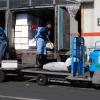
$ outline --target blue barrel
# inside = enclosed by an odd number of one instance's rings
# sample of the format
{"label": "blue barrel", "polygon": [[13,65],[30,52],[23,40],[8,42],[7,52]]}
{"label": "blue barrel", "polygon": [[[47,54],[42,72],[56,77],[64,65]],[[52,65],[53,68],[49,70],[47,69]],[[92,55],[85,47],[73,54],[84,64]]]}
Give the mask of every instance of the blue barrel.
{"label": "blue barrel", "polygon": [[95,71],[100,71],[100,50],[93,50],[95,51],[91,52],[89,56],[90,58],[89,70],[94,72]]}

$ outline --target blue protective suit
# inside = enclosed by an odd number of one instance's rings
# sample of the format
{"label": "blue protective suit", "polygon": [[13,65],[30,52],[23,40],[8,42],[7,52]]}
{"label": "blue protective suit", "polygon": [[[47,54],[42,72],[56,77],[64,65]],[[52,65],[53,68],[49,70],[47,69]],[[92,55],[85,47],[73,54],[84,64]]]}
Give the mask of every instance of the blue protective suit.
{"label": "blue protective suit", "polygon": [[0,27],[0,62],[4,56],[7,45],[7,40],[6,36],[2,27]]}
{"label": "blue protective suit", "polygon": [[49,32],[49,30],[45,27],[38,27],[36,31],[35,40],[36,38],[37,46],[37,54],[41,54],[46,55],[47,54],[46,49],[46,44],[47,36]]}

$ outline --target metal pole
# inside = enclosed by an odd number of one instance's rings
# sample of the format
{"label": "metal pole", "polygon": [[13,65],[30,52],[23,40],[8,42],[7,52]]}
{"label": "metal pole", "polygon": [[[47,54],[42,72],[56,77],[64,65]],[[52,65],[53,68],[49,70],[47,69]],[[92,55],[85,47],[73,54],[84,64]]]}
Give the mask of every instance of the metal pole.
{"label": "metal pole", "polygon": [[[53,0],[54,8],[55,12],[53,13],[55,13],[54,20],[54,29],[55,27],[54,32],[55,30],[54,35],[55,35],[54,38],[55,36],[54,41],[55,41],[54,44],[56,49],[57,47],[57,9],[56,0]],[[55,49],[55,51],[56,51],[56,50]]]}
{"label": "metal pole", "polygon": [[9,2],[11,1],[7,0],[7,9],[9,9]]}
{"label": "metal pole", "polygon": [[32,0],[29,0],[29,6],[32,6]]}
{"label": "metal pole", "polygon": [[7,9],[5,13],[5,34],[8,35],[8,27],[7,29],[8,23],[9,11],[9,0],[7,0]]}

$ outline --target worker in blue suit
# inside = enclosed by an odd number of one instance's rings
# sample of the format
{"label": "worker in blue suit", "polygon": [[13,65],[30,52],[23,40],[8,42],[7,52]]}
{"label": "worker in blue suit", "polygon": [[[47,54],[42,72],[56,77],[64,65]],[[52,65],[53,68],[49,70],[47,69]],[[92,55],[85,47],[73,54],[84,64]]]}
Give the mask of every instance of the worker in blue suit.
{"label": "worker in blue suit", "polygon": [[5,33],[2,27],[0,27],[0,62],[1,64],[1,60],[3,59],[6,49],[7,45],[7,38]]}
{"label": "worker in blue suit", "polygon": [[40,66],[42,66],[44,63],[47,53],[46,47],[46,43],[48,39],[48,35],[50,34],[50,30],[52,27],[51,23],[49,21],[46,25],[46,27],[37,27],[35,34],[36,44],[37,42],[37,62],[36,63]]}

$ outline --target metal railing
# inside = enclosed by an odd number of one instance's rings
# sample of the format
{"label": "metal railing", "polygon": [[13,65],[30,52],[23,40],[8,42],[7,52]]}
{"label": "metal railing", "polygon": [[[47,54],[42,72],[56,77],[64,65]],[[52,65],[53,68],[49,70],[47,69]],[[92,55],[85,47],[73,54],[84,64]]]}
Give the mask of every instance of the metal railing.
{"label": "metal railing", "polygon": [[9,8],[12,8],[10,9],[15,8],[19,8],[28,7],[35,6],[39,6],[52,5],[53,4],[53,0],[9,0]]}
{"label": "metal railing", "polygon": [[[11,8],[9,9],[18,8],[30,7],[39,6],[52,6],[54,4],[60,5],[58,4],[62,5],[60,4],[73,4],[78,3],[77,0],[0,0],[0,9],[3,8]],[[85,0],[83,0],[83,1],[84,1]]]}
{"label": "metal railing", "polygon": [[29,6],[29,0],[9,0],[9,8],[21,8]]}
{"label": "metal railing", "polygon": [[7,0],[0,0],[0,9],[4,9],[5,8],[6,10],[7,6]]}
{"label": "metal railing", "polygon": [[53,0],[31,0],[31,1],[32,6],[36,6],[49,5],[53,5]]}

